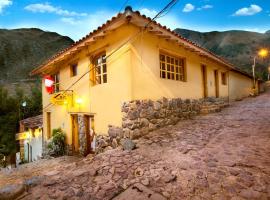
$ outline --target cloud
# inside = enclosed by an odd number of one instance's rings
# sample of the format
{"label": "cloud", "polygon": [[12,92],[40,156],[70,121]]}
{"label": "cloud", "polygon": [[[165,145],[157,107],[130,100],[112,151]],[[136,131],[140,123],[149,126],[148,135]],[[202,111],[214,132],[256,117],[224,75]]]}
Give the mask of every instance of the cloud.
{"label": "cloud", "polygon": [[152,18],[156,16],[158,12],[155,10],[150,10],[147,8],[143,8],[139,10],[140,13],[146,15],[147,17],[151,17]]}
{"label": "cloud", "polygon": [[0,0],[0,13],[2,13],[4,8],[12,5],[12,0]]}
{"label": "cloud", "polygon": [[212,9],[213,7],[213,5],[212,5],[206,4],[208,5],[205,5],[201,7],[200,7],[196,9],[200,11],[201,10]]}
{"label": "cloud", "polygon": [[73,11],[63,10],[62,8],[53,6],[48,3],[43,3],[45,4],[39,3],[35,4],[30,4],[23,8],[26,10],[35,13],[52,13],[63,16],[70,16],[68,17],[77,16],[87,16],[87,14],[85,13],[78,13]]}
{"label": "cloud", "polygon": [[189,3],[185,5],[182,11],[185,12],[190,12],[194,10],[195,8],[195,6]]}
{"label": "cloud", "polygon": [[77,25],[81,23],[81,21],[72,17],[64,17],[60,19],[61,21],[67,24],[73,25]]}
{"label": "cloud", "polygon": [[260,6],[253,4],[251,5],[249,6],[251,7],[245,7],[238,10],[232,15],[234,16],[251,16],[256,14],[262,11],[262,8]]}

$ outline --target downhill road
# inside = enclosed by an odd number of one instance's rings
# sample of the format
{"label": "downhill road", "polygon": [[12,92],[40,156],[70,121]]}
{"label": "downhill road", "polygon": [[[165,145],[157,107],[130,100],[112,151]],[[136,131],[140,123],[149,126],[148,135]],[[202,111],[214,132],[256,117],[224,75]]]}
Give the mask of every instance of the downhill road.
{"label": "downhill road", "polygon": [[[34,180],[37,175],[41,176],[36,186],[31,187],[25,194],[23,199],[112,199],[131,185],[138,182],[169,199],[235,199],[270,199],[270,91],[255,98],[248,98],[238,102],[231,103],[230,107],[226,108],[221,112],[204,116],[198,116],[191,120],[182,121],[175,125],[162,128],[151,133],[136,141],[138,148],[130,152],[123,151],[119,149],[110,150],[93,158],[89,156],[82,159],[76,159],[72,157],[64,157],[45,161],[35,164],[29,164],[10,173],[0,173],[1,182],[10,181],[20,178]],[[133,199],[131,195],[129,199]]]}

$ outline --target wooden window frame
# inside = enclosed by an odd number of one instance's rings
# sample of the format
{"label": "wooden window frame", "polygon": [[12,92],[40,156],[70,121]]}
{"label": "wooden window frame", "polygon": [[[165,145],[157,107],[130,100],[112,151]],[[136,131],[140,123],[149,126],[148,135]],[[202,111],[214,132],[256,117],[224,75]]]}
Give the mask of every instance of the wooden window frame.
{"label": "wooden window frame", "polygon": [[[78,63],[72,63],[74,64],[70,64],[70,77],[73,77],[78,75]],[[75,70],[73,69],[76,68]]]}
{"label": "wooden window frame", "polygon": [[174,55],[171,54],[163,51],[160,51],[159,54],[160,72],[160,78],[163,79],[179,81],[186,82],[186,76],[187,78],[186,71],[186,59],[180,56]]}
{"label": "wooden window frame", "polygon": [[54,86],[54,91],[52,92],[57,93],[60,91],[60,73],[58,72],[53,75],[54,81],[53,88]]}
{"label": "wooden window frame", "polygon": [[228,83],[227,78],[227,73],[225,72],[221,72],[221,84],[223,85],[227,85],[227,81]]}
{"label": "wooden window frame", "polygon": [[[98,85],[106,83],[108,83],[108,71],[106,57],[106,52],[104,51],[98,54],[93,57],[92,62],[93,70],[92,77],[94,81],[94,85]],[[104,63],[102,59],[101,63],[97,63],[99,58],[104,59],[104,58],[101,57],[105,57],[105,59]],[[99,69],[101,70],[98,70]]]}

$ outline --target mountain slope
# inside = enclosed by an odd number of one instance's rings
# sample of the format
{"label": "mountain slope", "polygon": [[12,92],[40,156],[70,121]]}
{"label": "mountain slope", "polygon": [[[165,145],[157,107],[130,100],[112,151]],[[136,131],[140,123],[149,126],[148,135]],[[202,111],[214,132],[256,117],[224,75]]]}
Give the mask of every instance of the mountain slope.
{"label": "mountain slope", "polygon": [[10,83],[25,82],[32,81],[28,74],[32,69],[36,67],[54,54],[60,50],[67,47],[74,42],[69,37],[65,37],[53,32],[47,32],[34,28],[29,29],[16,29],[12,30],[0,29],[0,85],[10,86]]}
{"label": "mountain slope", "polygon": [[[179,34],[188,39],[195,42],[201,46],[209,50],[218,55],[223,57],[229,61],[237,67],[247,72],[251,72],[251,67],[253,63],[253,58],[256,53],[260,48],[265,47],[270,47],[270,34],[267,32],[263,34],[254,32],[242,31],[234,31],[236,30],[221,32],[214,31],[212,32],[205,32],[205,33],[184,29],[176,29],[175,31]],[[265,78],[267,73],[267,67],[270,63],[269,64],[270,59],[257,59],[257,66],[256,70],[259,76]]]}

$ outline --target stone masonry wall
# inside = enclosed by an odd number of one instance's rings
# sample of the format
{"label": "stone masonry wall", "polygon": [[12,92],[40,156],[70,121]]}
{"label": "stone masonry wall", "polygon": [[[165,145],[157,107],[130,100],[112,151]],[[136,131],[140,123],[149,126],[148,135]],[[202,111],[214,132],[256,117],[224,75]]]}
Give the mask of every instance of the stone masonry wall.
{"label": "stone masonry wall", "polygon": [[96,154],[110,149],[116,148],[123,143],[123,138],[136,139],[143,136],[156,129],[169,125],[176,124],[179,120],[189,119],[196,115],[201,114],[205,114],[209,113],[218,112],[224,107],[228,105],[226,99],[218,98],[211,98],[196,100],[191,100],[189,99],[183,100],[179,98],[171,99],[163,98],[157,101],[149,100],[137,100],[123,103],[122,108],[122,127],[118,127],[109,125],[108,136],[102,135],[97,136],[96,145],[97,143]]}
{"label": "stone masonry wall", "polygon": [[[217,112],[227,105],[225,100],[220,98],[210,98],[198,100],[183,100],[179,98],[171,99],[164,98],[156,101],[148,100],[139,100],[127,102],[122,105],[122,112],[123,116],[122,123],[123,136],[127,138],[135,139],[140,137],[158,128],[163,127],[167,125],[175,124],[179,121],[184,119],[188,119],[198,114],[205,114],[213,112]],[[108,132],[113,132],[112,130]]]}

